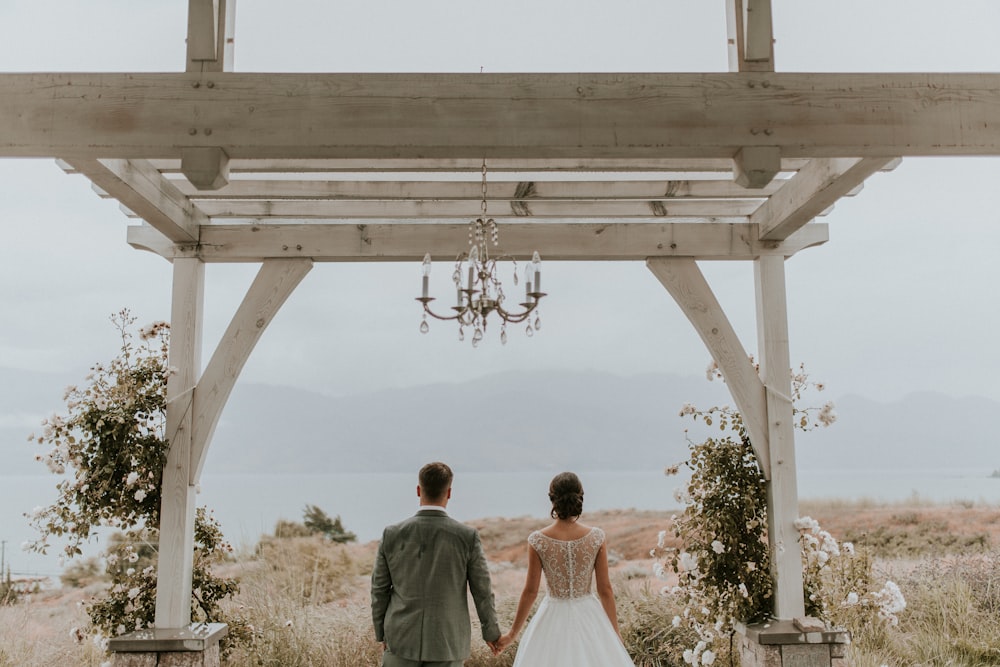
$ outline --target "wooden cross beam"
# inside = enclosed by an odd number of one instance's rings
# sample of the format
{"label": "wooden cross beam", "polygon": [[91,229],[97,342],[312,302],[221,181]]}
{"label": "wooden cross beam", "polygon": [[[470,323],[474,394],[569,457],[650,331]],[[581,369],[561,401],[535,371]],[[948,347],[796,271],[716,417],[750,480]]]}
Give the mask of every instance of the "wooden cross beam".
{"label": "wooden cross beam", "polygon": [[731,158],[743,147],[776,147],[781,157],[903,157],[913,155],[1000,155],[1000,74],[813,74],[791,73],[634,74],[256,74],[223,72],[166,74],[122,73],[0,74],[0,155],[73,158],[179,158],[186,147],[220,148],[228,158],[341,158],[371,160],[458,158],[579,159]]}

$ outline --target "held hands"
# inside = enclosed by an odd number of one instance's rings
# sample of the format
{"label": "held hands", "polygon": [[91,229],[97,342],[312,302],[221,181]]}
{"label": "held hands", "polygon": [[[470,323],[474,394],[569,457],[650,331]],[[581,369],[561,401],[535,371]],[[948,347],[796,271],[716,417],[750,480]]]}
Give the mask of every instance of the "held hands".
{"label": "held hands", "polygon": [[494,642],[488,642],[489,645],[495,656],[503,652],[514,640],[512,633],[508,633],[503,635]]}

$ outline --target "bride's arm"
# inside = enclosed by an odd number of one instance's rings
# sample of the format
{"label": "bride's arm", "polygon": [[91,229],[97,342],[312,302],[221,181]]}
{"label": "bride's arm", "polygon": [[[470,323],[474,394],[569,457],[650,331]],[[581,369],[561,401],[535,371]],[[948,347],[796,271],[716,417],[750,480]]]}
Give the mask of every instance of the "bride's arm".
{"label": "bride's arm", "polygon": [[524,587],[521,594],[513,623],[509,632],[501,637],[497,642],[502,650],[514,641],[520,632],[531,609],[537,597],[541,574],[541,562],[539,556],[529,544],[527,548],[528,552],[528,568]]}
{"label": "bride's arm", "polygon": [[595,563],[595,573],[597,590],[598,596],[611,624],[621,640],[621,636],[618,625],[615,599],[612,585],[610,581],[607,552],[607,546],[606,541],[599,549]]}

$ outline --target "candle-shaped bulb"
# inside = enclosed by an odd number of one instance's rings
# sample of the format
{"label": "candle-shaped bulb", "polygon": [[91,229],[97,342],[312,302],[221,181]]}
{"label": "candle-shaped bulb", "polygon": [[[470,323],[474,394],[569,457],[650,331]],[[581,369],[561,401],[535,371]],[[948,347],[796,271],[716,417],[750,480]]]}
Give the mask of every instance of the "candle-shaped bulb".
{"label": "candle-shaped bulb", "polygon": [[534,288],[535,292],[541,292],[540,275],[540,265],[541,261],[539,253],[536,250],[533,254],[532,263],[534,270]]}
{"label": "candle-shaped bulb", "polygon": [[428,298],[429,288],[429,277],[431,269],[431,257],[429,253],[427,253],[424,258],[422,265],[422,298]]}
{"label": "candle-shaped bulb", "polygon": [[532,281],[533,275],[532,266],[529,264],[525,266],[524,274],[525,290],[526,300],[529,298],[532,291]]}

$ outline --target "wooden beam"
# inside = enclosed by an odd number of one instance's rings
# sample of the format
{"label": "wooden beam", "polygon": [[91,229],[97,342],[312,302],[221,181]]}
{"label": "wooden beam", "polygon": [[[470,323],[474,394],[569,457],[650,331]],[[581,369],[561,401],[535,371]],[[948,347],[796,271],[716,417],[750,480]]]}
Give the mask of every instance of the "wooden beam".
{"label": "wooden beam", "polygon": [[753,71],[760,72],[774,72],[773,31],[771,0],[727,0],[726,5],[730,71],[736,72]]}
{"label": "wooden beam", "polygon": [[[747,224],[690,222],[663,223],[652,219],[646,222],[624,223],[505,223],[500,225],[500,247],[504,253],[517,257],[530,257],[536,249],[546,260],[644,260],[649,257],[686,257],[709,260],[745,260],[764,255],[790,256],[806,248],[828,241],[828,225],[815,223],[806,226],[782,242],[759,242],[756,228]],[[436,260],[452,259],[467,247],[468,225],[415,223],[345,224],[294,224],[211,225],[202,227],[200,244],[169,246],[167,257],[197,257],[206,262],[257,262],[271,258],[308,258],[317,262],[392,261],[419,261],[428,251]],[[157,252],[164,252],[162,239],[147,227],[129,227],[128,243]]]}
{"label": "wooden beam", "polygon": [[194,403],[193,390],[199,376],[203,318],[204,290],[204,265],[197,259],[181,258],[174,261],[169,365],[177,370],[167,380],[166,435],[170,445],[163,471],[155,618],[156,628],[179,628],[190,624],[195,508],[195,487],[190,482]]}
{"label": "wooden beam", "polygon": [[197,242],[200,224],[208,224],[208,218],[197,211],[184,195],[174,185],[147,162],[142,160],[106,159],[80,159],[67,161],[74,170],[85,175],[94,184],[113,197],[172,241],[179,243]]}
{"label": "wooden beam", "polygon": [[233,65],[235,14],[235,0],[188,0],[187,72],[213,72],[232,71]]}
{"label": "wooden beam", "polygon": [[195,389],[195,405],[191,454],[191,484],[198,484],[210,442],[228,397],[250,354],[279,309],[312,267],[312,262],[306,259],[272,259],[265,260],[220,342]]}
{"label": "wooden beam", "polygon": [[[481,159],[447,158],[347,159],[329,158],[315,159],[230,159],[230,173],[270,173],[293,174],[321,173],[422,172],[426,173],[449,172],[477,174],[481,172]],[[490,159],[489,172],[604,172],[608,173],[665,172],[672,174],[696,174],[732,171],[732,163],[730,158],[634,158],[598,158]],[[163,173],[180,173],[180,159],[151,159],[152,164]],[[795,171],[809,162],[807,158],[782,158],[782,171]]]}
{"label": "wooden beam", "polygon": [[915,155],[1000,155],[1000,74],[824,74],[806,73],[614,74],[318,74],[0,73],[0,156],[83,158],[178,158],[185,146],[221,147],[230,158],[467,159],[620,159],[732,157],[742,147],[775,146],[783,157],[885,157]]}
{"label": "wooden beam", "polygon": [[[198,209],[211,219],[264,219],[268,218],[334,220],[346,219],[449,218],[469,219],[481,216],[481,200],[396,200],[392,201],[324,200],[231,200],[209,199],[197,203]],[[490,206],[488,210],[490,216],[527,216],[543,218],[646,218],[650,217],[677,218],[705,217],[710,218],[747,217],[761,206],[763,199],[723,199],[713,200],[673,199],[659,198],[643,201],[561,201],[529,199],[508,201]]]}
{"label": "wooden beam", "polygon": [[224,150],[218,147],[186,147],[182,149],[181,170],[191,185],[200,191],[215,191],[225,186],[229,181],[229,159]]}
{"label": "wooden beam", "polygon": [[893,158],[834,158],[814,160],[795,175],[751,216],[751,221],[759,225],[762,240],[780,241],[786,235],[792,233],[826,211],[839,199],[850,194],[870,176],[892,162]]}
{"label": "wooden beam", "polygon": [[657,258],[647,260],[647,266],[673,297],[699,334],[719,368],[747,427],[752,446],[766,476],[770,476],[770,463],[764,386],[739,339],[695,261],[688,258]]}
{"label": "wooden beam", "polygon": [[[216,199],[287,199],[373,201],[418,200],[462,200],[480,202],[482,194],[480,182],[442,181],[383,181],[255,179],[245,177],[230,181],[225,187],[211,191],[199,190],[181,178],[172,181],[183,194],[196,201]],[[531,181],[531,195],[526,201],[637,201],[691,199],[761,199],[775,193],[784,181],[774,181],[761,190],[750,192],[731,181],[716,179],[707,180],[692,179],[575,181]],[[491,209],[494,203],[524,200],[518,193],[519,182],[493,181],[488,184],[488,199]]]}
{"label": "wooden beam", "polygon": [[768,537],[771,555],[771,572],[774,583],[773,607],[775,618],[791,620],[805,615],[803,592],[801,553],[797,545],[799,534],[794,525],[798,517],[798,506],[791,385],[786,289],[783,257],[761,257],[754,262],[758,348],[758,357],[765,390],[769,456],[768,473]]}
{"label": "wooden beam", "polygon": [[775,177],[781,169],[781,163],[780,148],[773,146],[759,146],[753,147],[747,146],[740,149],[733,158],[733,164],[734,182],[747,189],[758,190],[765,188]]}

